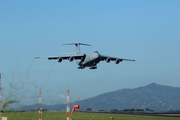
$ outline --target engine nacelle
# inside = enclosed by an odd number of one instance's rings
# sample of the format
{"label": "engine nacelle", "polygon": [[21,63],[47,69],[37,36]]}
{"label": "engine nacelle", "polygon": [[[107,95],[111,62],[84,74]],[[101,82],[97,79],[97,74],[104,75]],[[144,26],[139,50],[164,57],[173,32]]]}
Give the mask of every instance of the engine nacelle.
{"label": "engine nacelle", "polygon": [[62,58],[60,57],[58,60],[58,62],[62,62]]}
{"label": "engine nacelle", "polygon": [[68,60],[71,62],[74,60],[73,56],[72,58],[71,56]]}
{"label": "engine nacelle", "polygon": [[106,61],[108,63],[111,61],[110,58],[107,58]]}
{"label": "engine nacelle", "polygon": [[118,64],[123,60],[118,59],[114,62],[117,64]]}

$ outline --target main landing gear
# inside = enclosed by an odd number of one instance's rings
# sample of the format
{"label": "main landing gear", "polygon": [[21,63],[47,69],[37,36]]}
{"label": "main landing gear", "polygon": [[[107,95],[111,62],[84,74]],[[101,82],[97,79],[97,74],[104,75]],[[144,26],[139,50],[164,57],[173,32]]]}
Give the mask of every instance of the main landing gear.
{"label": "main landing gear", "polygon": [[78,67],[78,69],[85,69],[83,68],[85,67],[82,66]]}
{"label": "main landing gear", "polygon": [[91,67],[88,69],[97,69],[97,67],[95,66]]}

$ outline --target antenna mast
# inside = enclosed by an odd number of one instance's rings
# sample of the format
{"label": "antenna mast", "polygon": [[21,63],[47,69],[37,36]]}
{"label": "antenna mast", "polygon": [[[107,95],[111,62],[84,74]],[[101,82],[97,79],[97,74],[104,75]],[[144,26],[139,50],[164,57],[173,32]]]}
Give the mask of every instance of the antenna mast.
{"label": "antenna mast", "polygon": [[40,88],[39,91],[39,120],[42,120],[42,93]]}
{"label": "antenna mast", "polygon": [[68,89],[67,94],[67,109],[66,114],[67,120],[70,120],[70,91]]}

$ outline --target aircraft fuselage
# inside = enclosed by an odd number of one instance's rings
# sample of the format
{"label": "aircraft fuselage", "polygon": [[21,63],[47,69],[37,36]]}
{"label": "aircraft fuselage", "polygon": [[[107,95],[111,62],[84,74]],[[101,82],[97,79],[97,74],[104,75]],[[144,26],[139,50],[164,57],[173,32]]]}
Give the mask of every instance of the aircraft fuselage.
{"label": "aircraft fuselage", "polygon": [[86,54],[85,53],[85,58],[81,59],[83,60],[78,60],[76,61],[79,66],[79,67],[77,68],[82,69],[86,67],[94,67],[95,70],[96,68],[97,62],[98,64],[101,60],[101,57],[99,53],[97,52],[99,51],[93,51],[92,53]]}

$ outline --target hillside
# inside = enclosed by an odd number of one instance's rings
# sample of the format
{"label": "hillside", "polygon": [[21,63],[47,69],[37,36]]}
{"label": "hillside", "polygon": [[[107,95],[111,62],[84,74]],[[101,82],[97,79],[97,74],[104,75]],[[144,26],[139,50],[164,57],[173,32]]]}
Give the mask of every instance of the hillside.
{"label": "hillside", "polygon": [[80,102],[82,110],[83,109],[89,108],[98,110],[101,109],[106,110],[113,109],[117,109],[119,110],[129,108],[136,108],[134,109],[140,108],[145,109],[147,108],[155,110],[175,110],[180,109],[180,88],[171,87],[167,86],[160,85],[153,83],[146,86],[141,87],[133,89],[124,89],[111,92],[102,94],[95,97],[84,100]]}
{"label": "hillside", "polygon": [[[135,109],[140,108],[145,109],[147,108],[155,110],[180,110],[180,88],[173,87],[160,85],[153,83],[146,86],[140,87],[133,89],[124,89],[106,93],[87,99],[80,101],[79,100],[80,107],[81,105],[81,110],[86,110],[84,109],[90,108],[94,110],[105,110],[116,109],[120,110],[129,108],[133,108]],[[61,105],[63,104],[59,105],[55,105],[51,106],[43,105],[43,108],[46,109],[60,109],[64,110],[66,109],[66,105]],[[73,103],[71,103],[71,105],[78,104],[75,102]],[[26,105],[26,108],[34,108],[29,106],[27,107]],[[25,109],[25,106],[21,108],[21,109]]]}

